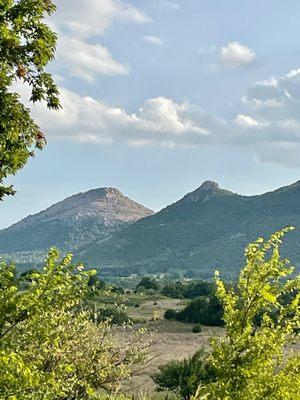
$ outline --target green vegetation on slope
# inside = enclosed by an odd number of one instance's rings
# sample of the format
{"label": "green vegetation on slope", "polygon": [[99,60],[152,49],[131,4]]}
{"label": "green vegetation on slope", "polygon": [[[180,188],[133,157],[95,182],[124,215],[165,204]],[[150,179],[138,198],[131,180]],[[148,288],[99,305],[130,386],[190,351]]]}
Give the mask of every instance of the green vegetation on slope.
{"label": "green vegetation on slope", "polygon": [[[103,271],[111,275],[115,272],[120,274],[162,272],[174,270],[188,271],[192,270],[197,271],[199,277],[206,278],[212,278],[215,269],[219,269],[227,279],[235,278],[242,265],[245,246],[259,235],[266,237],[284,226],[293,225],[300,228],[300,181],[295,184],[263,195],[246,197],[224,191],[214,186],[209,190],[201,187],[181,200],[152,216],[143,219],[117,233],[109,240],[102,243],[96,241],[82,249],[79,258],[96,267],[101,265]],[[296,229],[286,242],[283,248],[283,255],[289,254],[290,259],[298,266],[300,258],[300,229]]]}

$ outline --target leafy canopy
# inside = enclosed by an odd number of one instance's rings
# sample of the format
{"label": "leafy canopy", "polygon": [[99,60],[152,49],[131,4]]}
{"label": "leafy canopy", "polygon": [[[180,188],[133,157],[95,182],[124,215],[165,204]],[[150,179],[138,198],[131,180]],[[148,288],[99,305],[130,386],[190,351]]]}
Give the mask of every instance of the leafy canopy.
{"label": "leafy canopy", "polygon": [[113,393],[118,389],[121,381],[131,376],[134,365],[142,361],[145,355],[145,350],[141,344],[140,332],[131,330],[128,335],[129,339],[120,339],[114,333],[109,321],[97,322],[85,304],[86,294],[91,289],[88,285],[93,271],[84,272],[81,266],[75,267],[71,262],[71,256],[67,256],[60,262],[57,250],[51,249],[42,272],[33,271],[29,279],[31,283],[27,290],[20,290],[14,265],[0,264],[0,398],[15,400],[50,400],[103,398],[102,392]]}
{"label": "leafy canopy", "polygon": [[4,181],[10,174],[14,174],[25,165],[29,158],[33,156],[35,148],[42,149],[46,142],[45,136],[31,117],[30,110],[21,103],[19,96],[14,90],[14,84],[20,83],[30,88],[32,102],[45,101],[49,108],[56,109],[60,107],[57,88],[50,73],[44,71],[49,61],[54,58],[57,36],[47,25],[44,20],[46,16],[52,14],[55,10],[55,6],[51,0],[0,0],[0,200],[6,195],[14,194],[13,186],[5,186]]}
{"label": "leafy canopy", "polygon": [[[246,265],[240,274],[236,291],[226,289],[224,284],[216,273],[217,294],[224,308],[225,336],[222,340],[212,340],[212,351],[209,361],[216,378],[213,382],[198,388],[196,399],[218,400],[222,399],[231,400],[300,400],[300,356],[287,349],[287,345],[292,344],[298,335],[300,323],[300,276],[292,277],[293,269],[287,260],[281,258],[279,251],[283,235],[293,228],[287,228],[272,235],[269,240],[259,239],[246,248]],[[258,314],[261,316],[259,327],[256,323]],[[281,301],[283,297],[287,297],[291,300],[287,302]],[[271,317],[275,314],[276,318]]]}

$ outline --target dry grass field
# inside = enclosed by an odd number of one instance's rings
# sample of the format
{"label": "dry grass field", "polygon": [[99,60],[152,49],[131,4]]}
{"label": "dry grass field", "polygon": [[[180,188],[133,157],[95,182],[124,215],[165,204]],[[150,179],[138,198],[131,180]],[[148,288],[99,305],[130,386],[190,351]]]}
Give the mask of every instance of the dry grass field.
{"label": "dry grass field", "polygon": [[182,323],[177,321],[168,321],[163,319],[164,312],[169,308],[180,309],[184,307],[186,301],[175,299],[160,299],[156,300],[147,300],[139,305],[139,307],[128,307],[127,311],[131,318],[141,322],[136,326],[145,325],[151,334],[151,339],[152,343],[150,347],[148,361],[142,369],[136,374],[127,388],[131,393],[142,394],[155,393],[155,385],[150,376],[157,371],[159,366],[164,364],[172,360],[181,360],[193,355],[199,348],[209,349],[210,338],[214,337],[221,336],[223,332],[222,328],[208,327],[202,327],[202,332],[197,334],[192,332],[193,324]]}
{"label": "dry grass field", "polygon": [[[131,318],[141,321],[137,326],[142,325],[146,325],[153,338],[153,343],[150,348],[149,360],[134,377],[130,383],[125,389],[135,394],[137,398],[142,398],[144,394],[151,395],[151,399],[155,391],[155,385],[150,376],[158,370],[158,366],[162,365],[172,360],[180,360],[190,357],[199,349],[209,350],[210,346],[210,339],[214,337],[222,337],[224,330],[218,327],[210,327],[202,326],[202,332],[197,334],[192,332],[193,324],[189,324],[176,321],[168,321],[163,319],[164,312],[170,308],[179,309],[183,308],[186,302],[178,299],[170,299],[148,300],[140,303],[139,307],[128,307],[127,311]],[[300,342],[292,346],[294,351],[300,352]]]}
{"label": "dry grass field", "polygon": [[197,334],[192,332],[192,324],[187,324],[175,321],[171,321],[161,320],[163,321],[150,322],[149,327],[153,333],[154,342],[150,349],[149,361],[141,372],[135,376],[132,382],[132,386],[137,391],[144,393],[153,393],[155,390],[155,385],[150,376],[157,371],[159,365],[162,365],[172,360],[181,360],[193,355],[200,348],[208,350],[211,337],[221,336],[223,332],[222,328],[203,327],[202,332]]}

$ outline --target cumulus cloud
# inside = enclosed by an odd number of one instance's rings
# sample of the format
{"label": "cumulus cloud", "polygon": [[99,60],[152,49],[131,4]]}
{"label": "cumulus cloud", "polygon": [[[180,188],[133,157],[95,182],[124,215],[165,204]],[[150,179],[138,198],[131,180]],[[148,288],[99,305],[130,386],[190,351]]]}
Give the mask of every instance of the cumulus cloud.
{"label": "cumulus cloud", "polygon": [[281,122],[286,119],[289,120],[300,120],[300,69],[296,70],[293,70],[285,75],[277,78],[270,78],[272,79],[259,82],[254,86],[249,88],[246,94],[242,99],[244,104],[257,115],[260,116],[266,117],[274,122]]}
{"label": "cumulus cloud", "polygon": [[118,62],[113,59],[110,53],[105,47],[100,44],[89,44],[80,39],[66,37],[62,37],[58,43],[57,52],[57,60],[62,62],[65,68],[67,68],[68,72],[71,76],[77,76],[87,80],[92,81],[97,74],[112,75],[124,75],[129,73],[129,68],[121,63]]}
{"label": "cumulus cloud", "polygon": [[253,146],[260,159],[265,162],[275,162],[288,165],[296,166],[300,167],[300,159],[299,155],[300,147],[300,69],[294,69],[285,75],[277,78],[273,77],[259,82],[248,90],[242,101],[252,119],[256,121],[262,121],[265,125],[256,126],[261,130],[258,138],[251,137]]}
{"label": "cumulus cloud", "polygon": [[246,46],[236,41],[234,42],[229,42],[226,46],[221,48],[220,55],[220,64],[225,67],[234,69],[235,68],[239,68],[247,66],[251,64],[255,61],[256,56],[255,52]]}
{"label": "cumulus cloud", "polygon": [[74,36],[89,37],[102,35],[115,21],[124,22],[130,22],[143,23],[148,22],[151,20],[146,14],[127,3],[120,0],[56,0],[57,12],[54,18],[55,22],[60,29],[69,31]]}
{"label": "cumulus cloud", "polygon": [[248,115],[238,114],[235,119],[234,122],[241,127],[246,128],[256,128],[261,129],[266,126],[268,126],[268,122],[259,122]]}
{"label": "cumulus cloud", "polygon": [[[42,129],[49,137],[62,138],[82,143],[92,143],[107,144],[117,142],[122,142],[130,146],[145,146],[152,145],[171,148],[182,146],[224,145],[246,148],[253,151],[262,162],[273,162],[300,167],[300,69],[291,71],[284,76],[261,81],[256,84],[247,91],[240,105],[241,109],[232,119],[226,120],[206,112],[200,108],[188,102],[179,102],[163,96],[147,99],[133,114],[119,107],[114,107],[92,97],[83,97],[65,88],[61,88],[61,98],[63,109],[56,112],[47,110],[45,106],[38,104],[33,107],[33,112]],[[29,95],[21,88],[15,88],[20,92],[23,99],[29,99]]]}
{"label": "cumulus cloud", "polygon": [[222,125],[223,121],[216,119],[203,111],[187,103],[179,103],[169,98],[159,97],[146,100],[136,113],[128,113],[124,109],[110,106],[91,97],[82,97],[67,89],[61,87],[61,97],[62,109],[58,111],[48,110],[44,104],[29,105],[29,89],[24,90],[24,86],[16,86],[12,89],[20,93],[23,101],[26,105],[31,107],[34,116],[41,127],[47,134],[49,138],[66,139],[81,143],[88,143],[109,144],[118,141],[134,146],[158,145],[163,147],[186,146],[195,145],[201,141],[206,142],[208,137],[211,133],[210,129],[214,125]]}
{"label": "cumulus cloud", "polygon": [[86,80],[91,81],[98,75],[102,74],[109,75],[124,75],[129,73],[129,68],[121,62],[114,59],[109,50],[99,43],[99,39],[114,22],[124,22],[145,23],[151,20],[146,14],[129,4],[120,0],[56,0],[57,12],[51,19],[50,23],[54,24],[54,28],[60,33],[58,43],[56,69],[66,68],[68,73],[72,76],[76,76]]}
{"label": "cumulus cloud", "polygon": [[158,37],[157,36],[153,36],[149,35],[151,36],[145,36],[143,37],[143,41],[147,42],[151,44],[158,45],[156,46],[161,46],[163,45],[163,41]]}

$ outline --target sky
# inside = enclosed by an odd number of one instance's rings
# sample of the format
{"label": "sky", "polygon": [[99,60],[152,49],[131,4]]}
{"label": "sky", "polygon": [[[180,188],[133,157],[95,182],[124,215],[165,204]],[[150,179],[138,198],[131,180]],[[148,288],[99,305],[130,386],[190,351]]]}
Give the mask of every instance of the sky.
{"label": "sky", "polygon": [[0,228],[6,227],[17,221],[73,194],[99,187],[116,187],[129,197],[155,210],[163,208],[199,186],[206,180],[215,180],[224,188],[246,195],[259,194],[300,180],[300,27],[299,22],[300,2],[296,0],[285,2],[270,0],[127,0],[56,0],[57,12],[48,21],[59,35],[55,61],[47,69],[52,72],[59,87],[63,110],[56,112],[47,110],[44,104],[32,106],[28,103],[28,89],[18,84],[12,89],[19,92],[24,103],[32,108],[33,115],[47,137],[48,145],[15,176],[8,179],[7,183],[16,185],[17,195],[5,199],[0,208]]}

